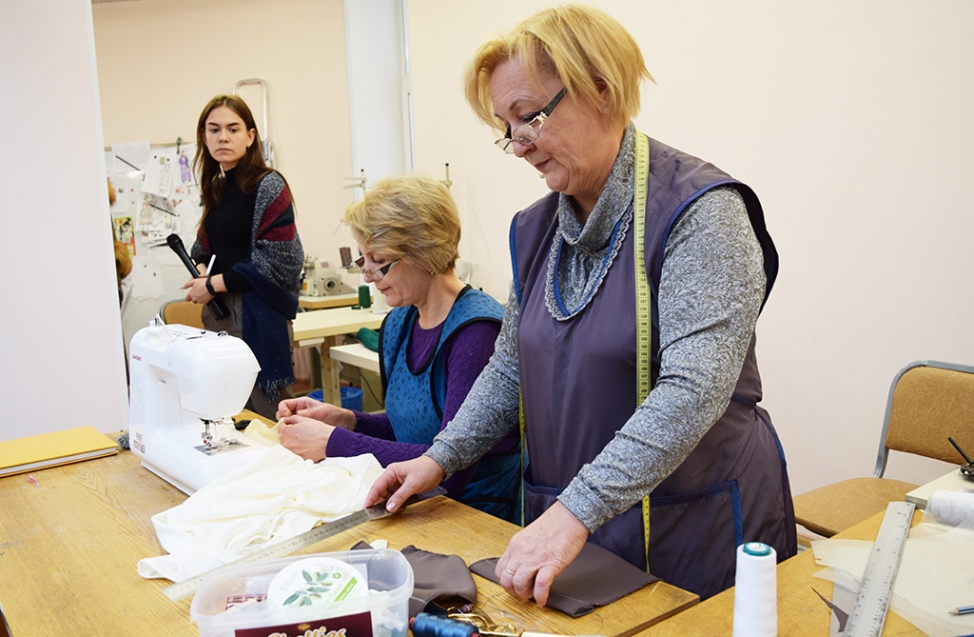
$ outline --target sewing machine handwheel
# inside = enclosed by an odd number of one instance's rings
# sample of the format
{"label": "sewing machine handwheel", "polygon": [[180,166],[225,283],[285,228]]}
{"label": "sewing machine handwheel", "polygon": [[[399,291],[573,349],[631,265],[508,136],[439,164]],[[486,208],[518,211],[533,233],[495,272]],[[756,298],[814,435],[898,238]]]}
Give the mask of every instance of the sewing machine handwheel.
{"label": "sewing machine handwheel", "polygon": [[250,423],[252,421],[249,419],[242,419],[234,422],[234,426],[237,431],[244,431]]}

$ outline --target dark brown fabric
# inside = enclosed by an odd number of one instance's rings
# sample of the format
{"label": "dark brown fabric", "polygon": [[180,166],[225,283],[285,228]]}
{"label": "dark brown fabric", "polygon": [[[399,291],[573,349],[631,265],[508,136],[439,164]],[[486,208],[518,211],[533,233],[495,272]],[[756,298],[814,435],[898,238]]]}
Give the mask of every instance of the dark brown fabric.
{"label": "dark brown fabric", "polygon": [[[447,555],[429,552],[410,545],[400,550],[412,568],[414,576],[414,589],[409,601],[409,617],[411,618],[424,611],[429,603],[442,598],[458,598],[471,605],[476,602],[477,588],[465,562],[457,555]],[[360,542],[352,547],[353,550],[373,548],[365,542]]]}
{"label": "dark brown fabric", "polygon": [[[565,571],[555,578],[548,600],[547,606],[558,610],[572,617],[578,617],[591,612],[597,606],[606,605],[640,589],[658,579],[651,574],[642,571],[611,552],[591,542],[586,542],[581,552]],[[471,571],[497,584],[495,570],[497,558],[487,558],[471,565]]]}

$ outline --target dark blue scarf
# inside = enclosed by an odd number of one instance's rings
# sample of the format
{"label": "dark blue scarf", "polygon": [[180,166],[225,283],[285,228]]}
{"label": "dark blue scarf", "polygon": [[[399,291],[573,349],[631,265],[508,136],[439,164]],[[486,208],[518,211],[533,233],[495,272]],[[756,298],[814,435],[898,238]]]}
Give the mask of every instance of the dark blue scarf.
{"label": "dark blue scarf", "polygon": [[253,265],[241,261],[232,268],[248,280],[253,289],[242,294],[243,300],[242,331],[243,339],[251,348],[261,367],[256,382],[272,401],[277,399],[281,389],[295,383],[291,353],[291,339],[288,328],[288,320],[294,320],[298,305],[297,298],[261,276]]}

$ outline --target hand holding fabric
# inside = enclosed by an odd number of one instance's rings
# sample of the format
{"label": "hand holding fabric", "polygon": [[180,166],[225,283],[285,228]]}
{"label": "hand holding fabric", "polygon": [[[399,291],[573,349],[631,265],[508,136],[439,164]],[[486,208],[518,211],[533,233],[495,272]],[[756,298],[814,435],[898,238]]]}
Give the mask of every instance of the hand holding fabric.
{"label": "hand holding fabric", "polygon": [[281,401],[276,415],[278,419],[285,419],[291,416],[300,416],[313,419],[331,425],[351,430],[355,429],[356,415],[350,410],[341,408],[331,404],[320,402],[305,396],[298,398]]}
{"label": "hand holding fabric", "polygon": [[[523,599],[534,598],[539,606],[545,606],[554,579],[567,568],[581,551],[589,535],[587,528],[561,502],[556,502],[536,520],[513,536],[506,550],[497,563],[495,574],[501,586],[509,593]],[[367,501],[378,485],[378,480],[367,497]]]}
{"label": "hand holding fabric", "polygon": [[280,421],[278,428],[281,445],[293,453],[303,458],[317,462],[326,458],[327,444],[334,427],[315,419],[294,415]]}

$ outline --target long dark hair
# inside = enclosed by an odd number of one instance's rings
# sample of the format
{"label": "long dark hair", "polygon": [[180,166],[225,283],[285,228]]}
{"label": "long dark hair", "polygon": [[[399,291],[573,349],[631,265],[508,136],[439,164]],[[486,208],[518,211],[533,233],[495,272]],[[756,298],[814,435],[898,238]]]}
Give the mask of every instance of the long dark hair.
{"label": "long dark hair", "polygon": [[264,161],[260,136],[253,116],[247,104],[237,95],[216,95],[206,106],[200,115],[196,133],[197,141],[197,148],[193,163],[198,175],[204,210],[200,224],[201,228],[208,212],[219,205],[222,200],[223,190],[223,177],[220,163],[210,155],[205,142],[205,127],[208,116],[215,109],[222,106],[229,108],[241,118],[247,130],[255,130],[254,140],[235,167],[236,182],[244,193],[250,194],[257,188],[260,182],[271,170]]}

